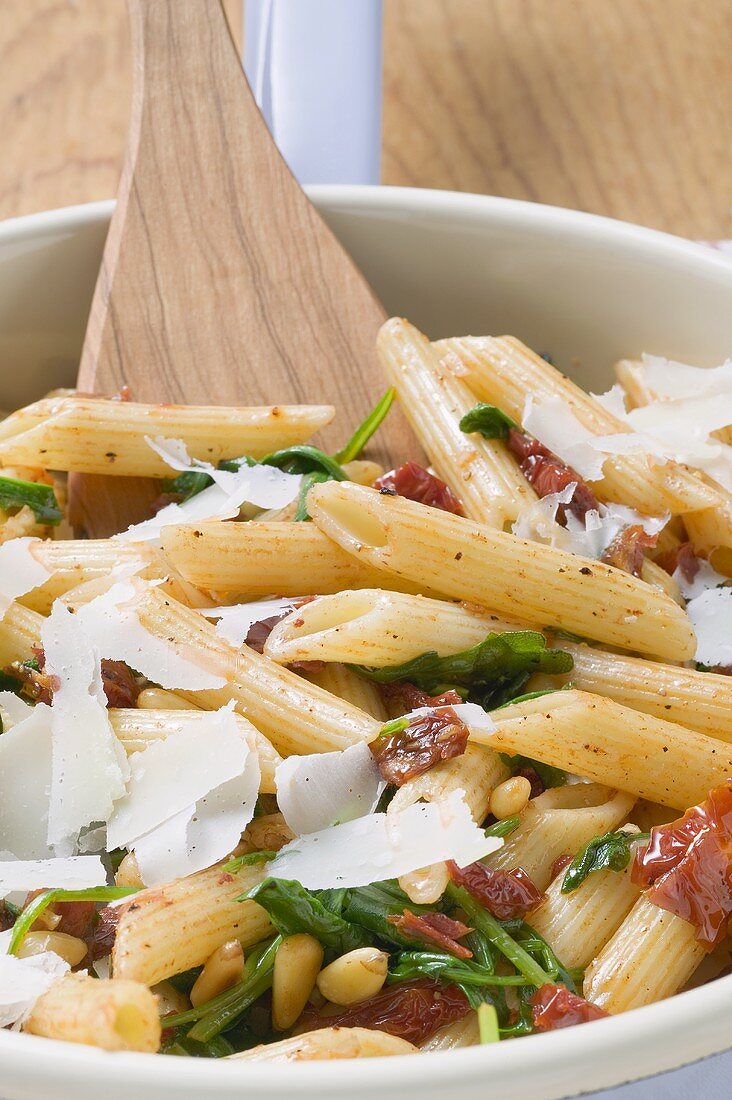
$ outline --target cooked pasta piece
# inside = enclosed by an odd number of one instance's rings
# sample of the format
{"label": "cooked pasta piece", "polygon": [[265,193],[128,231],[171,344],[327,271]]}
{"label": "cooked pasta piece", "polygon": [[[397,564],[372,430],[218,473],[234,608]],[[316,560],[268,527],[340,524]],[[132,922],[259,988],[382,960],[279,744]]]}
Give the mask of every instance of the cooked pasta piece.
{"label": "cooked pasta piece", "polygon": [[606,698],[575,690],[568,690],[505,707],[492,713],[496,728],[491,731],[471,727],[471,738],[500,752],[519,753],[672,808],[684,809],[703,800],[709,791],[721,785],[732,772],[732,748],[726,743],[676,724],[632,710]]}
{"label": "cooked pasta piece", "polygon": [[141,891],[118,907],[119,915],[112,953],[112,972],[114,979],[131,979],[151,987],[166,978],[204,964],[215,949],[230,940],[236,939],[245,947],[265,938],[271,931],[271,924],[265,911],[253,901],[241,902],[237,900],[263,878],[265,873],[262,865],[244,867],[235,874],[228,874],[219,865],[158,887]]}
{"label": "cooked pasta piece", "polygon": [[[348,479],[358,484],[371,485],[383,474],[384,470],[380,464],[366,460],[355,460],[343,464],[343,470],[347,475]],[[290,504],[278,509],[271,509],[260,511],[252,506],[244,506],[252,509],[252,514],[249,518],[256,516],[258,522],[293,521],[298,509],[298,500],[294,499]]]}
{"label": "cooked pasta piece", "polygon": [[[455,355],[459,370],[467,374],[468,384],[479,399],[494,404],[521,424],[527,398],[544,399],[556,396],[566,402],[584,426],[600,436],[626,432],[628,427],[552,366],[515,338],[509,337],[470,337],[450,339],[439,343],[436,347]],[[661,515],[667,510],[677,514],[715,506],[720,495],[679,464],[651,465],[644,454],[610,456],[605,463],[603,480],[593,483],[593,488],[602,499],[624,503],[647,515]]]}
{"label": "cooked pasta piece", "polygon": [[23,1030],[33,1034],[67,1042],[85,1044],[109,1051],[132,1051],[155,1053],[160,1047],[161,1026],[156,997],[145,985],[133,980],[101,980],[82,973],[69,973],[56,982],[36,1000],[30,1015],[23,1026]]}
{"label": "cooked pasta piece", "polygon": [[175,692],[165,689],[153,687],[142,689],[137,701],[137,708],[148,710],[184,710],[195,711],[201,709],[190,700],[184,699]]}
{"label": "cooked pasta piece", "polygon": [[475,602],[526,621],[554,626],[616,646],[658,656],[685,660],[693,657],[697,643],[685,612],[664,594],[625,572],[557,549],[525,541],[509,534],[400,498],[384,496],[363,487],[333,482],[314,486],[308,497],[312,519],[325,533],[358,560],[429,587],[439,587],[446,595]]}
{"label": "cooked pasta piece", "polygon": [[586,998],[611,1014],[626,1011],[672,996],[684,986],[705,955],[705,947],[696,940],[697,929],[693,924],[657,906],[643,895],[637,901],[621,925],[592,962],[586,972],[583,989]]}
{"label": "cooked pasta piece", "polygon": [[424,1052],[438,1052],[479,1045],[479,1033],[478,1019],[476,1011],[472,1011],[463,1018],[450,1024],[436,1032],[431,1038],[421,1045],[420,1050]]}
{"label": "cooked pasta piece", "polygon": [[381,328],[377,343],[380,359],[414,431],[428,455],[437,475],[448,484],[460,501],[467,517],[501,528],[508,522],[516,519],[521,508],[537,498],[502,440],[484,440],[478,433],[466,434],[459,427],[460,420],[476,403],[465,383],[442,365],[439,355],[421,333],[406,321],[394,317]]}
{"label": "cooked pasta piece", "polygon": [[389,717],[381,695],[376,685],[365,679],[342,664],[333,663],[325,665],[322,669],[308,671],[303,674],[308,681],[327,691],[331,694],[352,704],[381,723],[386,722]]}
{"label": "cooked pasta piece", "polygon": [[24,661],[33,657],[33,647],[39,644],[43,616],[14,601],[8,608],[0,621],[0,666],[8,665],[15,661]]}
{"label": "cooked pasta piece", "polygon": [[[179,710],[142,709],[109,709],[109,717],[115,734],[128,753],[143,751],[151,742],[167,738],[201,720],[207,712],[199,709]],[[236,721],[242,736],[251,735],[257,752],[261,770],[260,793],[276,793],[274,776],[275,770],[282,758],[265,736],[241,715],[236,715]]]}
{"label": "cooked pasta piece", "polygon": [[560,856],[577,852],[593,837],[614,829],[626,819],[634,801],[634,796],[594,783],[577,783],[551,789],[531,800],[522,815],[518,829],[507,838],[502,847],[484,860],[492,868],[509,871],[520,867],[528,873],[540,890],[545,890],[550,883],[555,862]]}
{"label": "cooked pasta piece", "polygon": [[55,470],[111,475],[170,478],[171,469],[146,442],[146,436],[183,440],[192,457],[214,463],[247,455],[258,459],[282,447],[304,442],[333,419],[336,410],[331,406],[292,405],[253,407],[153,405],[80,396],[47,398],[13,414],[0,423],[0,463],[40,466]]}
{"label": "cooked pasta piece", "polygon": [[380,1057],[417,1053],[419,1049],[408,1041],[381,1031],[357,1027],[332,1027],[304,1033],[277,1042],[261,1045],[229,1056],[228,1061],[267,1062],[293,1062],[313,1060],[327,1060],[347,1058]]}

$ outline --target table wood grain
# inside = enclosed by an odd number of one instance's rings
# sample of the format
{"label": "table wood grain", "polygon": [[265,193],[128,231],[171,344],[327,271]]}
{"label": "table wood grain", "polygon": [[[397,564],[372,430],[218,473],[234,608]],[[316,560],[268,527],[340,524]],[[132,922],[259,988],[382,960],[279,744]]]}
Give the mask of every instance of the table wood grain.
{"label": "table wood grain", "polygon": [[[732,236],[732,70],[732,0],[385,0],[384,182],[490,193],[559,204],[619,217],[695,237]],[[0,0],[0,218],[112,196],[117,184],[130,102],[129,40],[123,0]],[[240,0],[227,0],[236,36],[241,39]]]}

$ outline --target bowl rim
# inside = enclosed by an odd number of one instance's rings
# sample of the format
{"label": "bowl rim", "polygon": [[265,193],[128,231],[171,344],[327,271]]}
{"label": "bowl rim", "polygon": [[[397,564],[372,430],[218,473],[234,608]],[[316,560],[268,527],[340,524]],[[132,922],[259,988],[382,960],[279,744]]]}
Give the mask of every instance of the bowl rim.
{"label": "bowl rim", "polygon": [[[431,1054],[429,1065],[431,1088],[485,1080],[487,1073],[502,1081],[519,1080],[529,1071],[560,1074],[570,1058],[580,1058],[585,1065],[606,1065],[613,1054],[624,1053],[616,1080],[591,1085],[593,1090],[649,1076],[698,1061],[711,1050],[722,1051],[729,1042],[719,1026],[713,1043],[694,1041],[699,1029],[723,1019],[732,1001],[731,975],[654,1004],[594,1023],[592,1027],[528,1036],[521,1041]],[[651,260],[684,267],[693,274],[718,276],[732,288],[732,262],[707,246],[657,230],[598,215],[514,199],[459,192],[412,188],[329,184],[305,188],[312,201],[320,208],[372,212],[396,210],[428,218],[438,214],[466,224],[478,220],[564,234],[645,253]],[[351,1084],[361,1088],[395,1090],[417,1086],[424,1077],[424,1064],[403,1057],[283,1064],[246,1063],[246,1086],[268,1092],[273,1097],[332,1095]],[[166,1095],[179,1087],[186,1096],[194,1086],[228,1098],[239,1094],[242,1070],[233,1062],[168,1058],[136,1053],[116,1054],[115,1066],[124,1074],[125,1086],[165,1087]],[[97,1049],[3,1030],[0,1034],[0,1055],[6,1075],[27,1070],[32,1059],[36,1081],[85,1077],[97,1068],[106,1074],[110,1066],[108,1053]],[[115,206],[113,198],[19,216],[0,222],[0,246],[15,239],[32,239],[67,230],[71,234],[109,219]],[[660,1059],[651,1046],[653,1040],[663,1040],[665,1048],[686,1035],[689,1041],[677,1043],[675,1056]],[[582,1093],[579,1084],[565,1095]]]}

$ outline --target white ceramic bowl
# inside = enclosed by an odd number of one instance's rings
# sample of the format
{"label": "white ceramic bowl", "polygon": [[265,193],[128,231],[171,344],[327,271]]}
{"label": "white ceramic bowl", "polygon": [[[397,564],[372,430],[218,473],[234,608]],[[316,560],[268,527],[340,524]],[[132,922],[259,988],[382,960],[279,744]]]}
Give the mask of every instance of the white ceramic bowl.
{"label": "white ceramic bowl", "polygon": [[[647,351],[709,366],[732,354],[732,264],[700,246],[626,224],[554,208],[470,195],[390,188],[322,187],[310,191],[314,201],[365,273],[390,312],[407,316],[432,336],[513,332],[596,392],[609,387],[613,360]],[[729,1047],[732,976],[659,1004],[586,1026],[487,1047],[421,1057],[263,1066],[138,1055],[116,1055],[6,1032],[0,1033],[0,1091],[6,1100],[129,1100],[129,1096],[177,1100],[289,1100],[293,1097],[362,1100],[443,1100],[447,1094],[461,1100],[500,1096],[508,1100],[556,1100],[638,1079],[692,1062]],[[11,408],[36,398],[53,386],[72,384],[112,204],[105,202],[18,219],[0,225],[0,407]]]}

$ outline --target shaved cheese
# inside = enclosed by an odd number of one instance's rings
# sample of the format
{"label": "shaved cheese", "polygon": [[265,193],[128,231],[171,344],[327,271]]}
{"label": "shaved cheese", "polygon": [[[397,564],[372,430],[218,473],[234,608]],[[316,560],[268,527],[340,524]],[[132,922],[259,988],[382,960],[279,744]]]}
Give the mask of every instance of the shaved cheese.
{"label": "shaved cheese", "polygon": [[602,478],[604,458],[591,444],[595,437],[577,418],[568,404],[559,397],[552,397],[537,403],[530,395],[527,399],[522,422],[523,428],[584,478],[594,481]]}
{"label": "shaved cheese", "polygon": [[51,711],[51,756],[52,770],[50,800],[48,815],[48,842],[60,856],[72,854],[82,827],[108,820],[114,801],[124,794],[129,768],[124,750],[114,734],[109,720],[102,682],[100,655],[75,615],[57,599],[41,630],[41,639],[45,654],[45,672],[57,680]]}
{"label": "shaved cheese", "polygon": [[719,366],[711,368],[700,368],[657,356],[642,354],[642,369],[644,378],[650,390],[660,397],[671,398],[695,397],[704,393],[715,393],[732,392],[732,360],[727,360]]}
{"label": "shaved cheese", "polygon": [[269,875],[299,881],[306,889],[321,889],[364,886],[374,882],[398,877],[434,863],[452,859],[461,867],[473,862],[502,846],[501,838],[489,837],[473,821],[462,790],[454,790],[440,802],[416,803],[399,812],[371,814],[298,838],[283,848],[269,866]]}
{"label": "shaved cheese", "polygon": [[572,500],[577,482],[573,482],[560,492],[549,494],[530,503],[522,508],[512,526],[512,533],[520,538],[572,551],[571,538],[569,532],[558,523],[556,518],[559,505],[567,504]]}
{"label": "shaved cheese", "polygon": [[45,952],[24,958],[7,954],[12,930],[0,934],[0,1027],[22,1023],[30,1014],[37,999],[50,988],[52,984],[70,970],[69,964],[54,952]]}
{"label": "shaved cheese", "polygon": [[624,420],[626,416],[626,407],[625,403],[626,395],[624,388],[619,383],[615,383],[609,390],[601,394],[590,393],[591,397],[608,412],[617,419]]}
{"label": "shaved cheese", "polygon": [[287,824],[295,834],[313,833],[338,823],[349,821],[373,811],[385,786],[368,743],[359,743],[343,751],[289,757],[277,767],[275,775],[278,804]]}
{"label": "shaved cheese", "polygon": [[39,538],[23,537],[9,540],[0,545],[0,619],[2,619],[13,601],[21,597],[47,581],[52,573],[33,555],[33,546],[41,542]]}
{"label": "shaved cheese", "polygon": [[34,860],[8,860],[0,861],[0,896],[4,896],[13,891],[29,891],[39,889],[61,888],[77,890],[107,884],[107,873],[99,856],[84,855],[71,857]]}
{"label": "shaved cheese", "polygon": [[127,794],[121,799],[108,823],[108,844],[110,848],[126,847],[207,795],[218,786],[243,773],[250,750],[231,709],[226,707],[216,712],[203,713],[195,723],[188,723],[162,740],[152,742],[143,750],[130,756],[130,778]]}
{"label": "shaved cheese", "polygon": [[661,440],[670,448],[681,450],[704,441],[711,432],[732,424],[732,390],[725,394],[703,394],[682,399],[658,401],[635,409],[628,415],[628,421],[636,431],[648,433]]}
{"label": "shaved cheese", "polygon": [[163,528],[172,524],[184,524],[213,519],[224,520],[236,517],[242,504],[249,503],[261,508],[274,509],[284,507],[296,498],[303,478],[269,466],[244,464],[236,471],[219,470],[208,462],[191,459],[182,440],[146,437],[146,443],[174,470],[182,472],[193,470],[205,472],[215,483],[183,503],[170,503],[151,519],[135,525],[115,537],[127,541],[147,541],[158,542]]}
{"label": "shaved cheese", "polygon": [[691,600],[701,595],[709,589],[713,589],[726,582],[728,578],[716,572],[708,560],[699,558],[699,567],[693,579],[689,581],[681,568],[677,567],[672,576],[677,583],[684,599]]}
{"label": "shaved cheese", "polygon": [[51,708],[42,702],[29,709],[29,715],[0,736],[0,844],[18,859],[39,859],[53,854],[48,842],[49,793],[51,784]]}
{"label": "shaved cheese", "polygon": [[0,710],[3,722],[3,729],[7,731],[30,716],[32,707],[13,692],[7,691],[0,691]]}
{"label": "shaved cheese", "polygon": [[142,595],[150,583],[135,578],[114,584],[108,591],[77,610],[75,617],[87,638],[96,646],[102,657],[125,662],[142,673],[149,679],[167,689],[205,690],[225,686],[225,679],[210,672],[178,652],[175,641],[164,640],[148,631],[139,620],[134,607],[136,599]]}
{"label": "shaved cheese", "polygon": [[297,603],[296,598],[272,598],[236,605],[201,609],[201,614],[208,618],[218,618],[216,634],[232,645],[239,649],[245,642],[250,629],[254,624],[275,615],[293,610]]}
{"label": "shaved cheese", "polygon": [[488,713],[478,704],[470,703],[462,703],[437,706],[428,706],[416,708],[406,714],[403,718],[409,720],[410,724],[412,719],[417,717],[443,713],[448,709],[454,712],[457,718],[469,727],[471,727],[489,732],[495,729],[493,721]]}
{"label": "shaved cheese", "polygon": [[732,591],[731,587],[709,589],[689,602],[686,609],[695,631],[697,639],[696,661],[703,664],[713,666],[719,665],[724,666],[732,665]]}

